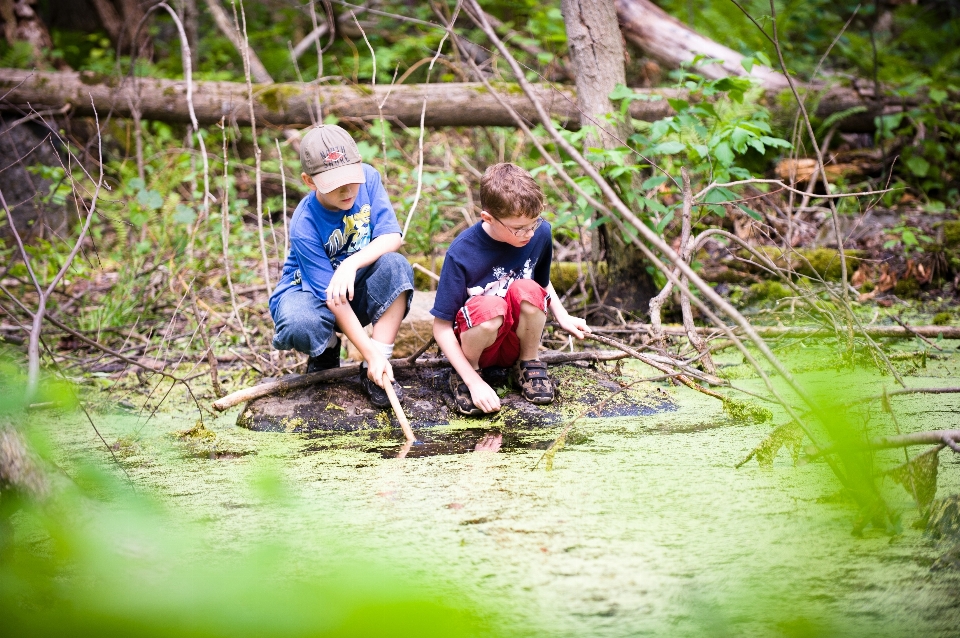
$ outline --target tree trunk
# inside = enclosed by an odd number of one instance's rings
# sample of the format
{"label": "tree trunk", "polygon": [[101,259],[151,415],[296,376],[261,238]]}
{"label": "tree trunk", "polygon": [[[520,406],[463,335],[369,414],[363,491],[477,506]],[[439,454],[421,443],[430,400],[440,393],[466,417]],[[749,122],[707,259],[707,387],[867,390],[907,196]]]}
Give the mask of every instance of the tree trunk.
{"label": "tree trunk", "polygon": [[[561,0],[561,7],[567,34],[569,55],[577,89],[577,103],[581,113],[581,126],[594,126],[600,133],[587,135],[584,147],[616,148],[624,145],[631,132],[631,126],[621,118],[618,111],[608,97],[618,84],[625,84],[624,47],[613,0]],[[641,253],[629,243],[617,242],[612,236],[617,232],[608,225],[605,229],[607,240],[607,258],[610,286],[608,296],[620,309],[631,310],[647,306],[650,298],[654,293],[652,281]],[[594,235],[594,247],[598,243]]]}
{"label": "tree trunk", "polygon": [[590,135],[585,142],[586,147],[614,148],[620,146],[630,132],[629,125],[623,122],[608,96],[618,84],[625,84],[624,48],[613,0],[562,0],[561,8],[566,28],[570,61],[575,77],[578,107],[581,111],[581,126],[592,126],[609,130],[613,135]]}
{"label": "tree trunk", "polygon": [[[280,127],[312,125],[310,110],[317,95],[325,111],[352,123],[378,119],[377,103],[386,99],[383,109],[385,118],[418,127],[423,98],[429,100],[424,123],[429,126],[516,126],[509,113],[478,83],[379,86],[328,86],[314,87],[307,84],[285,83],[254,85],[255,111],[259,123]],[[133,85],[125,80],[90,72],[39,72],[0,68],[0,109],[56,109],[71,103],[75,115],[92,115],[91,96],[99,113],[112,112],[115,117],[131,117],[130,99],[136,97]],[[195,81],[193,96],[198,119],[201,124],[215,124],[223,117],[242,125],[250,123],[245,83]],[[149,120],[189,123],[185,82],[152,78],[139,78],[141,118]],[[873,114],[902,110],[902,105],[893,103],[879,110],[850,89],[836,86],[820,99],[816,115],[821,118],[857,106],[866,107]],[[689,98],[686,91],[675,89],[634,89],[639,94],[662,97],[657,100],[634,100],[629,107],[633,119],[652,121],[674,114],[666,98]],[[571,90],[560,87],[539,86],[539,95],[555,118],[568,128],[579,128],[581,114],[574,105],[577,95]],[[537,115],[526,96],[518,93],[514,84],[500,84],[502,96],[523,118],[535,122]],[[841,122],[840,130],[862,131],[861,122],[850,116]],[[777,110],[778,104],[771,100],[768,106]]]}
{"label": "tree trunk", "polygon": [[788,88],[788,83],[781,73],[761,65],[754,65],[749,74],[741,64],[744,56],[720,44],[702,36],[668,14],[649,0],[615,0],[617,13],[624,37],[661,64],[670,68],[678,68],[683,63],[690,63],[698,55],[713,59],[720,59],[720,63],[699,66],[695,72],[709,79],[717,79],[729,76],[750,76],[758,80],[763,88],[772,91],[778,91]]}
{"label": "tree trunk", "polygon": [[101,24],[111,41],[115,43],[119,40],[123,27],[123,23],[116,9],[113,5],[110,0],[91,0]]}
{"label": "tree trunk", "polygon": [[0,16],[4,23],[4,36],[11,47],[20,42],[25,42],[31,47],[33,60],[35,64],[41,65],[49,68],[44,55],[44,50],[52,50],[52,42],[46,26],[36,13],[33,7],[35,0],[0,0]]}

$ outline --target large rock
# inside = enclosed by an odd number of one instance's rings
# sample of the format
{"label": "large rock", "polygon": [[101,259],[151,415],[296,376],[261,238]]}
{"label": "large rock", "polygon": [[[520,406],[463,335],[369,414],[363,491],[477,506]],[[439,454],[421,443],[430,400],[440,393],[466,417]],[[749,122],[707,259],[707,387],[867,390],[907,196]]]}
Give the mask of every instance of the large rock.
{"label": "large rock", "polygon": [[[462,417],[457,413],[448,385],[450,369],[446,367],[425,367],[394,369],[397,380],[404,388],[404,410],[415,431],[455,421],[476,423],[480,427],[506,427],[538,428],[563,422],[603,403],[600,414],[587,413],[587,417],[639,416],[677,408],[671,401],[652,387],[637,386],[624,390],[605,369],[579,363],[550,366],[550,374],[557,383],[558,397],[550,406],[536,406],[521,399],[509,377],[509,370],[493,368],[484,371],[485,376],[501,396],[502,410],[499,414],[472,418]],[[389,436],[401,436],[393,411],[374,409],[361,389],[357,378],[329,383],[321,383],[293,390],[285,394],[268,396],[249,402],[238,417],[237,425],[259,431],[309,433],[319,431],[378,431]]]}

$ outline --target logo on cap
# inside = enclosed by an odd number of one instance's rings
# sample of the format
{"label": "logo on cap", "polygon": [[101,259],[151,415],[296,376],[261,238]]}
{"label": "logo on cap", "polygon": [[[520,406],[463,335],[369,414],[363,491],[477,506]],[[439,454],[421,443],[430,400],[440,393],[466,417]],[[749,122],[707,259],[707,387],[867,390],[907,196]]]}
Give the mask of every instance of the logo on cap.
{"label": "logo on cap", "polygon": [[332,150],[323,159],[324,162],[328,164],[334,163],[344,158],[346,154],[336,150]]}

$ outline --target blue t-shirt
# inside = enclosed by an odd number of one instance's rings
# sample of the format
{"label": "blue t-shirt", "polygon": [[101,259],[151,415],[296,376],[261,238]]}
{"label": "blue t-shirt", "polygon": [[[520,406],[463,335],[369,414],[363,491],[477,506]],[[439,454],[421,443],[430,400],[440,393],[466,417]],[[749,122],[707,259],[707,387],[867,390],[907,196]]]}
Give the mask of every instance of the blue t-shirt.
{"label": "blue t-shirt", "polygon": [[493,239],[482,228],[481,221],[461,233],[451,244],[445,256],[438,286],[435,303],[430,313],[439,319],[453,321],[457,313],[469,297],[480,295],[496,295],[504,298],[511,283],[517,279],[532,279],[545,288],[549,287],[552,255],[552,236],[550,224],[545,222],[540,225],[526,246],[518,247]]}
{"label": "blue t-shirt", "polygon": [[333,273],[344,259],[368,245],[371,240],[386,234],[402,232],[377,170],[367,164],[362,164],[366,183],[361,185],[355,202],[350,210],[329,210],[320,205],[313,190],[301,200],[294,213],[290,225],[290,251],[285,262],[280,280],[269,300],[270,313],[274,315],[281,296],[289,290],[300,290],[311,292],[326,302],[326,291]]}

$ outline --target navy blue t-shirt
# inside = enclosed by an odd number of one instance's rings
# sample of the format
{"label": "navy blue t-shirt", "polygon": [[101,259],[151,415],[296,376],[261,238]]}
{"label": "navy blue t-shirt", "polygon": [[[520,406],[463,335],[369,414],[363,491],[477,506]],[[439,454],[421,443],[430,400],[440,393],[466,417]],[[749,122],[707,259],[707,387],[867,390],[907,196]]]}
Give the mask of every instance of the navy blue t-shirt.
{"label": "navy blue t-shirt", "polygon": [[368,164],[362,164],[366,183],[361,185],[354,205],[348,210],[329,210],[320,205],[313,190],[304,197],[296,208],[290,223],[290,251],[285,262],[280,281],[271,295],[269,303],[271,315],[275,313],[280,297],[289,290],[300,290],[311,292],[326,302],[326,291],[333,273],[344,259],[368,245],[373,238],[392,233],[402,232],[377,170]]}
{"label": "navy blue t-shirt", "polygon": [[481,221],[461,233],[451,244],[444,259],[435,301],[431,314],[439,319],[453,321],[457,313],[469,297],[480,295],[496,295],[504,298],[511,283],[517,279],[532,279],[544,288],[549,286],[552,255],[552,236],[550,224],[545,222],[539,226],[530,241],[525,246],[517,247],[491,238],[482,228]]}

